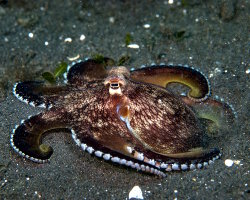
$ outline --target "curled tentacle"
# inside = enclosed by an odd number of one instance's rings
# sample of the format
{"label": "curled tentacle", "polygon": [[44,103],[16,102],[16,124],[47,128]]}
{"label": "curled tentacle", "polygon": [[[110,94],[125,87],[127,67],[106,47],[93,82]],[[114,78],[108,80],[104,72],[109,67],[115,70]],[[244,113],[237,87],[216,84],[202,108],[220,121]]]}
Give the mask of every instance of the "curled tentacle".
{"label": "curled tentacle", "polygon": [[218,99],[220,98],[214,99],[208,99],[202,102],[195,102],[186,97],[182,97],[182,99],[186,104],[191,106],[194,110],[199,118],[203,120],[203,124],[204,123],[207,130],[207,133],[211,136],[217,136],[224,131],[228,131],[232,126],[234,122],[237,117],[237,115],[232,106],[222,100]]}
{"label": "curled tentacle", "polygon": [[52,109],[50,110],[31,117],[23,122],[13,130],[10,141],[13,148],[17,152],[22,156],[27,158],[33,161],[42,163],[47,161],[50,157],[52,155],[53,151],[52,147],[42,143],[42,139],[45,132],[52,129],[62,128],[66,128],[68,124],[69,117],[65,114],[63,109]]}
{"label": "curled tentacle", "polygon": [[188,94],[189,97],[196,101],[201,101],[207,98],[210,94],[210,85],[208,79],[202,73],[198,71],[193,68],[179,65],[178,66],[166,65],[156,65],[158,66],[148,67],[138,69],[131,71],[131,78],[136,81],[154,84],[162,87],[166,87],[169,83],[180,83],[190,88],[190,90]]}

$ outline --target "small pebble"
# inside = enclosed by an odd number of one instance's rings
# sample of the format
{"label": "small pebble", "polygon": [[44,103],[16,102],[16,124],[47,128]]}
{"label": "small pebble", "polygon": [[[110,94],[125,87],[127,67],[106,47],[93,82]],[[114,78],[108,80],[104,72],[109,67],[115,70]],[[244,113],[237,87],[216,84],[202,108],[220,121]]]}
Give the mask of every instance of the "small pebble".
{"label": "small pebble", "polygon": [[135,44],[130,44],[126,47],[130,48],[137,49],[139,48],[139,45]]}
{"label": "small pebble", "polygon": [[232,161],[234,160],[228,159],[225,160],[225,164],[228,168],[229,167],[233,166],[234,162]]}
{"label": "small pebble", "polygon": [[142,193],[142,191],[139,186],[134,186],[130,192],[129,193],[129,200],[132,199],[138,199],[143,200],[144,199]]}
{"label": "small pebble", "polygon": [[113,17],[109,17],[109,21],[110,23],[114,23],[115,22],[115,18]]}
{"label": "small pebble", "polygon": [[72,38],[68,37],[69,38],[65,38],[64,42],[70,42],[68,43],[72,42]]}
{"label": "small pebble", "polygon": [[150,28],[150,24],[144,24],[143,27],[147,29]]}
{"label": "small pebble", "polygon": [[84,39],[86,38],[85,35],[82,34],[80,37],[80,41],[86,40]]}
{"label": "small pebble", "polygon": [[35,35],[31,32],[28,34],[29,38],[33,38],[34,36]]}

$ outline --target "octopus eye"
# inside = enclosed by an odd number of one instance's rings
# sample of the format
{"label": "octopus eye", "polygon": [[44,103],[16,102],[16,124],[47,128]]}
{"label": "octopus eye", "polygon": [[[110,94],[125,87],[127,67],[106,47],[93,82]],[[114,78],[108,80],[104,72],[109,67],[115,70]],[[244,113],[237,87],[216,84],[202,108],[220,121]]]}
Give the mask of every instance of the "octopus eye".
{"label": "octopus eye", "polygon": [[116,94],[121,95],[122,93],[121,86],[123,85],[119,82],[111,82],[109,85],[109,93],[112,95]]}
{"label": "octopus eye", "polygon": [[109,89],[109,94],[112,95],[122,95],[122,89],[124,85],[125,87],[126,83],[124,77],[121,75],[112,75],[108,77],[107,77],[104,82],[104,85],[108,87]]}
{"label": "octopus eye", "polygon": [[119,83],[115,82],[117,83],[111,83],[110,86],[111,88],[115,90],[115,89],[119,89],[120,87]]}

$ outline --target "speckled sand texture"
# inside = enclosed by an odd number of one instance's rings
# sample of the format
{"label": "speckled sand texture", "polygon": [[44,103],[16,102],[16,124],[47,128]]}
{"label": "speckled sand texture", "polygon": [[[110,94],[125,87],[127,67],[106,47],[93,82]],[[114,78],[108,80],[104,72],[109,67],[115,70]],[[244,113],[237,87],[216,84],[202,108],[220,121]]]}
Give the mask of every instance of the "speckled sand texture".
{"label": "speckled sand texture", "polygon": [[[154,0],[136,1],[89,1],[67,0],[39,1],[17,0],[0,0],[0,143],[0,199],[129,199],[129,193],[135,185],[140,187],[144,199],[247,199],[249,195],[249,106],[250,93],[249,34],[250,4],[248,0],[227,0],[211,1],[193,0],[175,1]],[[43,140],[55,149],[50,163],[42,164],[37,164],[22,158],[16,154],[10,146],[10,132],[21,120],[37,113],[43,109],[30,107],[16,99],[12,94],[12,88],[15,82],[22,80],[40,79],[43,71],[53,71],[59,62],[64,61],[68,63],[76,57],[91,57],[97,53],[117,59],[124,55],[131,55],[127,67],[139,67],[143,64],[167,62],[186,64],[193,66],[202,71],[211,80],[212,95],[218,95],[234,106],[238,114],[238,122],[214,141],[214,146],[220,147],[222,154],[222,158],[206,169],[186,172],[171,172],[163,179],[145,174],[139,173],[134,170],[106,162],[80,150],[71,138],[71,132],[53,131]],[[130,48],[125,46],[125,37],[128,32],[132,36],[131,47],[137,48]],[[136,187],[139,192],[138,197],[141,195],[140,190]]]}

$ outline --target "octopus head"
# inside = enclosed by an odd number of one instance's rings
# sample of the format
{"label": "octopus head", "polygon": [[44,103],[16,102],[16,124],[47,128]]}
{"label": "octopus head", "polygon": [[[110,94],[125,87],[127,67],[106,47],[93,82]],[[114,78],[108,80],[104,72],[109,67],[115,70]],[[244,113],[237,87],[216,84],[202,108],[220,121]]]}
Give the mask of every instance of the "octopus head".
{"label": "octopus head", "polygon": [[127,83],[125,77],[127,77],[130,75],[128,69],[122,66],[120,66],[111,69],[108,74],[108,77],[105,79],[104,84],[106,86],[109,88],[109,94],[112,95],[121,95],[123,94],[123,90],[125,87]]}

